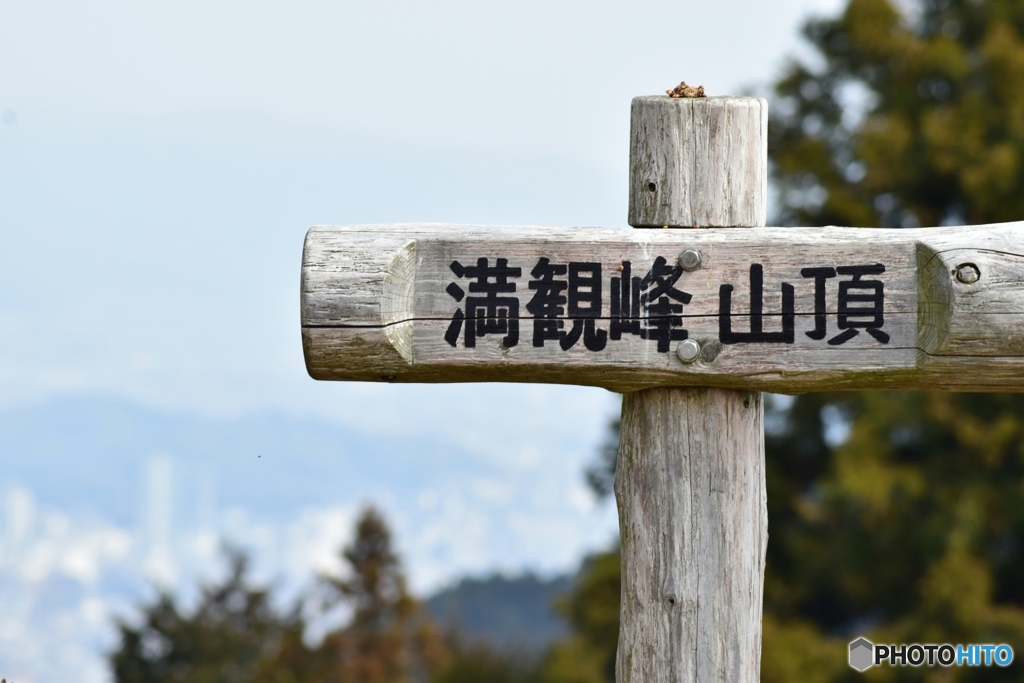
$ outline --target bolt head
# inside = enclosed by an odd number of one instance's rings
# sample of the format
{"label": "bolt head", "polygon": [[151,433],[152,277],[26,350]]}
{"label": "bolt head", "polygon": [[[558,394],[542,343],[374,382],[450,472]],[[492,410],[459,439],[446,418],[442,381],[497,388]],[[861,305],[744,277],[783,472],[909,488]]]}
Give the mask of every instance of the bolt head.
{"label": "bolt head", "polygon": [[692,339],[688,339],[681,341],[677,348],[677,355],[683,362],[690,363],[696,360],[699,356],[701,351],[701,347],[699,343]]}
{"label": "bolt head", "polygon": [[680,255],[678,261],[680,266],[686,271],[693,271],[699,269],[702,263],[702,257],[699,251],[692,249],[685,249]]}
{"label": "bolt head", "polygon": [[980,271],[976,265],[972,263],[965,263],[958,266],[955,271],[955,276],[958,281],[964,284],[972,284],[976,282],[980,279]]}

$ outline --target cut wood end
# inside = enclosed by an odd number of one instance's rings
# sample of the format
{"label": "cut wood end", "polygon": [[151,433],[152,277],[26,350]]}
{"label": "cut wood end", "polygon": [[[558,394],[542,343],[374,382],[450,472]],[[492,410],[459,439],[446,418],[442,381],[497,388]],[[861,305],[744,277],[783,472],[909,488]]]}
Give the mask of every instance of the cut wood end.
{"label": "cut wood end", "polygon": [[702,85],[696,87],[688,85],[683,80],[679,85],[672,89],[666,91],[669,97],[674,98],[701,98],[706,97],[704,86]]}

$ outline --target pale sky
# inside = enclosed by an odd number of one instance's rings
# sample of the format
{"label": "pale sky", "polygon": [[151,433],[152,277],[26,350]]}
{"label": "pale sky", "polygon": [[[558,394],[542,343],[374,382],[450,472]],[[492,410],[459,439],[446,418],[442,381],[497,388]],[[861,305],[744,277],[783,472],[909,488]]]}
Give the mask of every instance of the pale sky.
{"label": "pale sky", "polygon": [[[112,393],[190,411],[242,414],[259,408],[321,414],[363,424],[425,429],[453,410],[473,413],[489,391],[527,401],[523,388],[415,387],[315,384],[304,375],[299,345],[297,276],[303,232],[314,223],[418,221],[625,226],[629,100],[636,95],[658,93],[684,79],[705,85],[710,94],[736,94],[767,83],[799,47],[796,28],[806,13],[834,11],[836,0],[630,2],[152,2],[43,2],[0,2],[0,190],[0,405],[13,405],[68,391]],[[608,405],[600,390],[551,389],[594,411]]]}

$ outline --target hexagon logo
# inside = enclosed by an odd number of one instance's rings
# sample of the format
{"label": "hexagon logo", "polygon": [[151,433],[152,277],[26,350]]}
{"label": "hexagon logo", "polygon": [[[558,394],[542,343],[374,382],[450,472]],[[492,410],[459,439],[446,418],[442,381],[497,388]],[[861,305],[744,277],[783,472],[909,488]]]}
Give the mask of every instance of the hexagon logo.
{"label": "hexagon logo", "polygon": [[873,665],[873,644],[861,636],[849,644],[849,665],[861,673]]}

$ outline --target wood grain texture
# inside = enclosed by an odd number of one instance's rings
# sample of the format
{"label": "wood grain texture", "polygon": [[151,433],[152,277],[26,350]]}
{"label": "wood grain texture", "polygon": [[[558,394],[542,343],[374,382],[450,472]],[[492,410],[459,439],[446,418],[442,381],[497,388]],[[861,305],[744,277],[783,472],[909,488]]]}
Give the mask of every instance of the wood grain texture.
{"label": "wood grain texture", "polygon": [[[455,226],[450,225],[326,226],[309,230],[303,262],[301,310],[307,369],[316,379],[415,382],[511,381],[595,385],[622,392],[657,386],[716,386],[793,393],[816,390],[881,388],[1024,391],[1024,223],[983,226],[889,230],[846,228],[788,228],[677,230]],[[554,341],[535,348],[531,343],[534,317],[524,308],[533,295],[531,271],[542,257],[561,264],[582,261],[601,264],[603,295],[597,329],[610,328],[610,283],[624,261],[630,261],[635,275],[643,275],[659,255],[671,264],[684,248],[698,248],[705,262],[699,270],[682,274],[676,285],[693,297],[684,307],[682,327],[705,348],[698,362],[682,363],[673,351],[658,352],[654,341],[627,334],[594,353],[580,342],[565,351]],[[506,348],[503,335],[482,336],[468,349],[463,335],[455,348],[445,341],[446,331],[460,305],[445,289],[452,283],[468,284],[450,271],[453,260],[470,265],[479,257],[504,258],[521,272],[514,295],[520,300],[518,345]],[[816,340],[807,335],[815,329],[815,280],[801,276],[802,268],[884,263],[884,327],[890,339],[884,345],[863,331],[840,346],[827,344],[838,332],[839,283],[849,276],[830,277],[825,284],[827,338]],[[765,331],[781,330],[782,282],[794,287],[794,332],[793,343],[720,343],[720,285],[733,284],[732,329],[750,330],[750,264],[763,265]],[[967,285],[956,278],[956,269],[973,263],[981,277]]]}
{"label": "wood grain texture", "polygon": [[619,514],[623,574],[622,579],[621,624],[616,676],[618,683],[678,683],[696,681],[707,683],[754,683],[759,680],[762,591],[767,532],[762,399],[759,392],[712,389],[656,388],[624,395],[620,443],[615,485]]}
{"label": "wood grain texture", "polygon": [[752,227],[765,225],[767,182],[767,104],[764,99],[744,97],[720,97],[675,99],[664,96],[634,97],[631,109],[629,224],[635,227]]}
{"label": "wood grain texture", "polygon": [[[761,614],[767,532],[762,395],[748,389],[650,388],[623,397],[620,445],[615,483],[621,537],[622,593],[616,675],[617,683],[755,683],[760,680]],[[629,217],[634,228],[657,224],[763,227],[765,214],[767,104],[751,98],[726,98],[716,101],[688,100],[689,106],[666,105],[662,97],[634,99],[631,135],[630,206],[642,209]],[[849,321],[827,305],[827,275],[842,272],[837,262],[871,264],[867,270],[884,272],[871,248],[855,243],[820,251],[806,244],[765,243],[738,248],[717,242],[693,243],[702,256],[702,267],[685,280],[690,288],[711,290],[699,299],[717,299],[718,338],[701,338],[700,318],[686,319],[703,349],[717,351],[697,362],[724,367],[733,349],[752,350],[765,361],[782,346],[803,364],[827,363],[821,333],[829,322]],[[907,322],[917,309],[915,270],[918,251],[906,247],[886,256],[893,279],[887,284],[894,295],[897,333],[894,346],[905,348],[893,364],[905,363],[913,332]],[[742,321],[749,333],[768,331],[764,311],[776,312],[773,331],[739,345],[734,331]],[[663,194],[644,184],[664,158]],[[814,328],[797,336],[796,318],[810,313]],[[796,287],[797,276],[813,275],[814,288]],[[749,297],[741,297],[744,270],[749,273]],[[873,291],[876,303],[887,285],[876,280]],[[655,200],[645,205],[637,192],[646,189]],[[692,312],[709,316],[699,303]]]}

